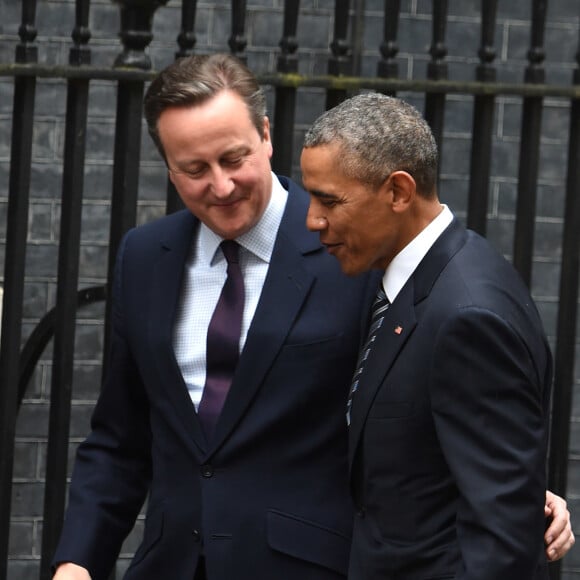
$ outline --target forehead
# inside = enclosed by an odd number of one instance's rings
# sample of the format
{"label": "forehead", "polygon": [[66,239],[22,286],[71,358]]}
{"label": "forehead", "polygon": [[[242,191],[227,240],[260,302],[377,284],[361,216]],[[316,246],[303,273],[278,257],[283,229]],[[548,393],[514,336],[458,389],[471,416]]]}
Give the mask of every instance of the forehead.
{"label": "forehead", "polygon": [[327,195],[337,195],[360,188],[361,184],[356,180],[346,175],[341,167],[341,160],[344,154],[338,145],[331,144],[304,148],[301,155],[301,168],[303,185],[307,191],[315,193],[323,193]]}
{"label": "forehead", "polygon": [[198,105],[173,107],[166,109],[160,116],[158,123],[158,132],[166,153],[200,150],[215,149],[225,149],[242,145],[259,139],[259,135],[252,121],[247,105],[240,96],[231,91],[222,91],[210,99]]}
{"label": "forehead", "polygon": [[339,159],[340,153],[336,145],[321,145],[313,147],[307,147],[302,150],[300,163],[304,183],[317,183],[323,181],[329,182],[333,179],[340,178],[342,175],[336,159]]}
{"label": "forehead", "polygon": [[161,134],[167,125],[175,123],[180,124],[188,124],[188,130],[205,130],[212,127],[217,128],[224,128],[228,126],[235,128],[240,127],[249,128],[253,127],[250,112],[244,100],[236,92],[225,90],[198,104],[171,106],[164,110],[161,114],[158,121],[158,128]]}

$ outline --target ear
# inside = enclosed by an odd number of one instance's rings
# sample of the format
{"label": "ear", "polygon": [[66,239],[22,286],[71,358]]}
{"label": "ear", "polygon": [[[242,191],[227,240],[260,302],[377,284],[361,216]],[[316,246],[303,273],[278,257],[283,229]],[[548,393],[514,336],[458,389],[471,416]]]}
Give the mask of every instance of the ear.
{"label": "ear", "polygon": [[395,213],[402,213],[407,211],[414,201],[416,194],[416,183],[413,177],[408,172],[399,170],[391,173],[385,184],[386,185],[390,183],[389,187],[392,194],[392,208]]}
{"label": "ear", "polygon": [[168,170],[168,175],[170,180],[172,184],[176,187],[176,185],[173,172]]}
{"label": "ear", "polygon": [[264,120],[262,135],[262,140],[268,150],[268,157],[271,158],[273,154],[273,149],[270,134],[270,125],[269,118],[265,115]]}

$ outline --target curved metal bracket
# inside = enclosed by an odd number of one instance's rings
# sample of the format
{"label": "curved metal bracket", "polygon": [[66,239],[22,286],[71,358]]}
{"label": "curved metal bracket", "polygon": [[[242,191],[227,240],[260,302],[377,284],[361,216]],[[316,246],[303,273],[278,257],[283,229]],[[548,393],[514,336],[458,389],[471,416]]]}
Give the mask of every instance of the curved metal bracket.
{"label": "curved metal bracket", "polygon": [[[40,357],[54,333],[55,313],[57,308],[53,308],[45,314],[27,340],[21,352],[20,359],[20,368],[18,386],[18,407],[20,407],[29,382]],[[85,288],[77,292],[77,309],[93,303],[106,300],[106,285]]]}

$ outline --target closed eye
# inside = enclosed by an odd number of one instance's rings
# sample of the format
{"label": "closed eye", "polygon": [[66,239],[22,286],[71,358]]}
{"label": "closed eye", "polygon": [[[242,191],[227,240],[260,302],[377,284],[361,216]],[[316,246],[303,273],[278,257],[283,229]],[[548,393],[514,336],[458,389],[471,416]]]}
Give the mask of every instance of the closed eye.
{"label": "closed eye", "polygon": [[231,167],[235,167],[241,164],[245,157],[241,156],[237,156],[239,157],[231,158],[227,158],[222,160],[222,165],[230,166]]}
{"label": "closed eye", "polygon": [[206,166],[197,167],[186,169],[181,169],[177,170],[173,169],[169,169],[170,172],[176,175],[182,175],[190,179],[196,179],[202,177],[205,172],[207,168]]}
{"label": "closed eye", "polygon": [[191,178],[196,178],[202,176],[206,169],[205,167],[201,167],[201,168],[194,169],[190,169],[183,171],[184,174]]}
{"label": "closed eye", "polygon": [[310,195],[317,200],[318,203],[324,207],[328,208],[332,208],[340,203],[342,199],[340,199],[334,195],[329,194],[321,191],[310,191]]}

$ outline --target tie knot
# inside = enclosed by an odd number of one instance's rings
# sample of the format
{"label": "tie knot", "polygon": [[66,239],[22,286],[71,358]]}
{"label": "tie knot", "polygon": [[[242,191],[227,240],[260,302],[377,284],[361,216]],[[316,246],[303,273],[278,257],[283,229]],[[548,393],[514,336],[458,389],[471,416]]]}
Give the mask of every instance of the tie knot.
{"label": "tie knot", "polygon": [[389,308],[390,302],[381,284],[378,290],[371,308],[371,318],[373,321],[380,317],[384,316],[385,311]]}
{"label": "tie knot", "polygon": [[382,303],[390,303],[387,296],[382,284],[383,283],[381,283],[376,293],[374,302],[375,304]]}
{"label": "tie knot", "polygon": [[236,241],[232,240],[224,240],[221,244],[221,248],[224,255],[228,263],[228,264],[233,263],[238,263],[238,259],[239,245]]}

